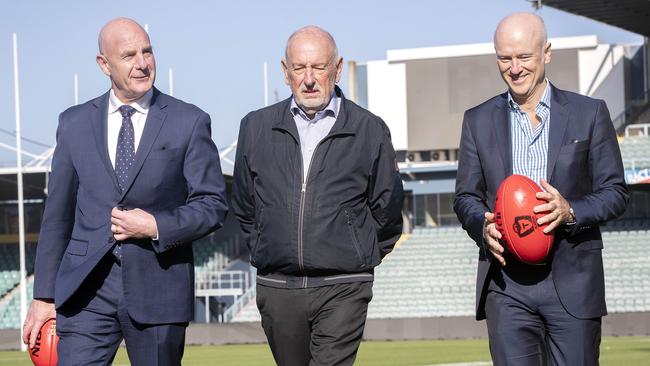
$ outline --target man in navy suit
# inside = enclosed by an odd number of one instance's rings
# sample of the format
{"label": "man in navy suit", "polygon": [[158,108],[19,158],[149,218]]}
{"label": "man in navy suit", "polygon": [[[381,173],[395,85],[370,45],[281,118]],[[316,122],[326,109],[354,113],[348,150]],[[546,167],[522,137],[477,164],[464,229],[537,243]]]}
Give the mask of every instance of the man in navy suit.
{"label": "man in navy suit", "polygon": [[[463,123],[454,208],[464,228],[480,248],[477,282],[477,319],[487,318],[491,354],[495,365],[598,365],[602,315],[606,315],[600,224],[623,214],[628,198],[620,153],[614,129],[605,102],[555,88],[545,77],[545,66],[552,57],[543,20],[534,14],[520,13],[503,18],[495,32],[494,41],[499,70],[508,87],[508,92],[495,97],[466,112]],[[501,182],[512,173],[526,175],[540,184],[544,190],[536,196],[547,203],[534,207],[536,212],[545,214],[537,224],[549,224],[543,231],[555,233],[554,247],[544,265],[534,266],[519,263],[500,243],[501,236],[495,226],[493,210],[496,192]]]}
{"label": "man in navy suit", "polygon": [[165,95],[153,87],[155,76],[155,60],[148,35],[140,25],[130,19],[118,18],[107,23],[100,32],[97,63],[111,81],[111,90],[98,98],[68,109],[60,115],[47,200],[37,248],[33,301],[24,325],[23,341],[33,347],[38,331],[45,320],[56,317],[59,342],[58,351],[59,365],[110,365],[123,338],[125,342],[132,365],[180,365],[183,353],[185,330],[193,315],[194,276],[192,242],[221,226],[227,211],[224,182],[217,149],[212,140],[209,116],[197,107]]}

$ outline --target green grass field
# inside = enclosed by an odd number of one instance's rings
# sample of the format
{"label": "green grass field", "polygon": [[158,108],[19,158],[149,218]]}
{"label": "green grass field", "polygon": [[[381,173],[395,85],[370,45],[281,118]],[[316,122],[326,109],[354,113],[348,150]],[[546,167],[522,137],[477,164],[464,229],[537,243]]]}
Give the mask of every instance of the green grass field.
{"label": "green grass field", "polygon": [[[489,354],[486,340],[445,340],[441,341],[406,341],[384,342],[366,342],[362,343],[355,365],[374,366],[402,365],[406,366],[429,365],[444,363],[489,361]],[[187,347],[183,364],[191,366],[217,365],[224,366],[255,366],[274,365],[271,353],[267,345],[228,345],[226,346],[199,346]],[[650,365],[650,337],[610,337],[603,339],[601,346],[601,366],[637,366]],[[0,352],[0,365],[25,366],[31,365],[28,355],[15,351]],[[129,365],[125,350],[121,348],[113,365]]]}

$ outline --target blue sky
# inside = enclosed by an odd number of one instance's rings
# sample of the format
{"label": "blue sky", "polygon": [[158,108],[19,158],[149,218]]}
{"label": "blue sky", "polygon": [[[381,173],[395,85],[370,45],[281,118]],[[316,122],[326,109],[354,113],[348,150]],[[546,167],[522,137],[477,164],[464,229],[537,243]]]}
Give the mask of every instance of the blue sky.
{"label": "blue sky", "polygon": [[[128,16],[143,24],[148,24],[158,68],[156,87],[168,92],[168,68],[174,67],[174,96],[199,106],[212,116],[213,138],[220,148],[236,139],[240,119],[248,112],[263,105],[263,63],[268,61],[270,100],[275,101],[275,90],[281,100],[291,94],[283,81],[280,65],[286,39],[296,29],[307,24],[316,24],[330,31],[337,41],[340,55],[346,60],[364,61],[384,59],[388,49],[394,49],[470,43],[491,42],[493,29],[503,16],[516,11],[533,11],[527,0],[472,0],[456,1],[422,0],[397,1],[377,0],[309,2],[292,0],[274,1],[166,1],[139,2],[116,0],[105,2],[90,0],[23,0],[5,2],[0,17],[0,129],[15,131],[12,53],[12,32],[18,34],[22,136],[50,145],[54,144],[58,114],[74,103],[73,90],[73,74],[79,74],[79,97],[81,102],[94,98],[109,89],[110,83],[95,64],[98,30],[109,20],[118,16]],[[639,44],[643,39],[638,35],[550,8],[543,8],[538,13],[545,19],[550,37],[596,34],[602,42]],[[15,145],[15,138],[0,131],[0,142]],[[45,149],[40,146],[24,142],[24,149],[38,153]],[[0,166],[12,160],[12,155],[0,150]],[[341,85],[345,91],[347,81],[345,69]]]}

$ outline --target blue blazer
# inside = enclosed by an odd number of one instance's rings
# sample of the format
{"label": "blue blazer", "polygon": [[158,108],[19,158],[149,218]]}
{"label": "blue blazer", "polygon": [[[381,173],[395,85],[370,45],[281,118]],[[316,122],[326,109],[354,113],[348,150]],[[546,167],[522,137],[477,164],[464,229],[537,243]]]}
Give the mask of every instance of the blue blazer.
{"label": "blue blazer", "polygon": [[204,236],[222,225],[227,211],[224,181],[217,149],[211,138],[210,116],[195,106],[173,98],[155,89],[127,189],[121,192],[108,154],[107,141],[107,113],[109,92],[81,105],[71,107],[60,115],[47,199],[38,243],[35,267],[34,298],[54,299],[57,309],[70,300],[85,279],[115,244],[110,221],[112,208],[119,205],[127,209],[139,208],[155,215],[160,240],[128,240],[122,243],[122,265],[124,300],[130,316],[137,322],[148,324],[187,322],[193,318],[194,279],[192,241]]}
{"label": "blue blazer", "polygon": [[[556,290],[565,309],[573,316],[579,318],[592,318],[606,315],[603,268],[601,252],[603,247],[599,224],[623,214],[628,198],[620,152],[614,129],[605,102],[551,87],[551,110],[547,170],[547,181],[558,190],[574,209],[577,222],[570,230],[561,227],[556,229],[554,247],[549,258]],[[487,249],[482,236],[485,211],[493,212],[496,192],[501,182],[512,173],[512,158],[507,97],[505,92],[465,112],[461,137],[454,209],[463,227],[480,248],[476,292],[476,315],[479,320],[485,318],[484,303],[491,267],[500,266]]]}

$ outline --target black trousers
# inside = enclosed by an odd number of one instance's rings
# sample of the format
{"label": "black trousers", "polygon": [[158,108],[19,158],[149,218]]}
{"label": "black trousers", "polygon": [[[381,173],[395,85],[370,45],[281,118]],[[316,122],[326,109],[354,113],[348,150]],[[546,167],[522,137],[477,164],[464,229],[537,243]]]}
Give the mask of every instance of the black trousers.
{"label": "black trousers", "polygon": [[567,366],[594,366],[598,365],[601,336],[601,318],[585,319],[575,318],[565,310],[557,294],[553,280],[550,266],[530,266],[518,263],[511,258],[506,267],[494,271],[486,299],[486,313],[491,355],[495,366],[511,365],[532,366],[550,365]]}
{"label": "black trousers", "polygon": [[57,311],[57,333],[60,338],[57,349],[59,366],[85,365],[111,365],[121,341],[125,340],[127,353],[132,366],[173,366],[180,365],[184,351],[185,331],[188,323],[150,325],[140,324],[131,319],[123,302],[122,275],[120,266],[115,261],[110,252],[95,269],[70,301]]}
{"label": "black trousers", "polygon": [[262,319],[262,324],[276,363],[281,366],[317,366],[350,365],[354,363],[365,325],[368,304],[372,297],[372,282],[356,282],[302,289],[283,289],[257,285],[257,303]]}

